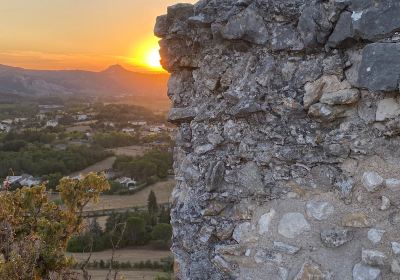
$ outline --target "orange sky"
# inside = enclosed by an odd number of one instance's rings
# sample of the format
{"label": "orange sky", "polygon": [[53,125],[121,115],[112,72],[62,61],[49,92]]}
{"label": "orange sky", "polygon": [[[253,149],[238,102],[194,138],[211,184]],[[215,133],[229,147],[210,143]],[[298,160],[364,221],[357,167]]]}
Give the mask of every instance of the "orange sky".
{"label": "orange sky", "polygon": [[72,69],[101,70],[112,64],[120,64],[132,70],[156,70],[145,66],[143,61],[151,59],[154,63],[155,48],[157,48],[157,39],[153,35],[153,28],[156,16],[166,13],[166,7],[179,2],[195,3],[195,0],[53,0],[0,0],[0,64],[36,69]]}

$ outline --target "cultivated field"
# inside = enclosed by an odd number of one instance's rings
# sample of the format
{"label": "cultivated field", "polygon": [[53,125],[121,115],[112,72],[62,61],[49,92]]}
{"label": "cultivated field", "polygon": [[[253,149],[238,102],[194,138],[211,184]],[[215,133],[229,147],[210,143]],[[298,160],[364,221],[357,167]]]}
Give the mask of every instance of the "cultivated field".
{"label": "cultivated field", "polygon": [[169,199],[175,183],[174,179],[169,179],[169,180],[156,183],[132,195],[103,195],[101,196],[98,204],[90,204],[84,209],[87,211],[93,211],[109,209],[113,209],[135,207],[147,206],[147,199],[150,192],[152,189],[155,193],[157,198],[157,203],[161,204],[169,202]]}
{"label": "cultivated field", "polygon": [[122,155],[135,157],[136,156],[141,156],[145,154],[149,149],[148,147],[142,146],[138,146],[136,145],[134,146],[120,147],[108,150],[114,152],[115,155]]}
{"label": "cultivated field", "polygon": [[66,130],[68,132],[89,132],[91,131],[91,127],[90,126],[82,125],[74,125],[76,126],[67,127]]}
{"label": "cultivated field", "polygon": [[[154,280],[157,275],[163,276],[165,273],[153,271],[149,271],[139,270],[137,271],[120,271],[118,275],[117,279],[132,280]],[[108,271],[106,270],[89,270],[89,274],[92,276],[91,280],[102,280],[106,279],[106,278]],[[78,278],[82,280],[84,279],[82,278]]]}
{"label": "cultivated field", "polygon": [[112,168],[113,165],[116,159],[115,155],[111,157],[109,157],[104,160],[101,161],[80,171],[70,174],[70,177],[74,177],[80,175],[80,174],[85,175],[86,175],[91,172],[101,172],[108,169]]}

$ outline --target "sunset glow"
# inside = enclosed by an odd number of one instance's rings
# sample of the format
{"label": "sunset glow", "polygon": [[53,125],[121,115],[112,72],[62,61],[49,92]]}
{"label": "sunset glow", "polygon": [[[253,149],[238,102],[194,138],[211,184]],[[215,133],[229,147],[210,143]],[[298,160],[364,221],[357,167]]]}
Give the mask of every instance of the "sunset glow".
{"label": "sunset glow", "polygon": [[156,69],[161,69],[160,59],[159,48],[155,48],[150,50],[146,57],[146,62],[149,67]]}
{"label": "sunset glow", "polygon": [[160,63],[160,57],[159,50],[160,48],[158,44],[159,39],[154,36],[146,38],[142,41],[135,44],[132,49],[132,53],[129,59],[128,63],[131,65],[136,65],[143,68],[146,68],[152,71],[164,71]]}

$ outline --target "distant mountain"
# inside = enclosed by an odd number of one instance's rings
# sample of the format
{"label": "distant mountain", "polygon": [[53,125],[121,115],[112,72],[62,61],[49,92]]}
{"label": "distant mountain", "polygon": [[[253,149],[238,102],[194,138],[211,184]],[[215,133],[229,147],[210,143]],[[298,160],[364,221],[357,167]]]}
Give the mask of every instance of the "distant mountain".
{"label": "distant mountain", "polygon": [[33,70],[0,65],[0,95],[11,94],[34,97],[48,96],[71,95],[105,96],[128,95],[138,98],[147,98],[167,99],[166,92],[168,75],[163,73],[158,74],[133,72],[126,69],[119,65],[114,65],[101,72],[96,72],[77,70],[59,70],[55,71],[39,70]]}

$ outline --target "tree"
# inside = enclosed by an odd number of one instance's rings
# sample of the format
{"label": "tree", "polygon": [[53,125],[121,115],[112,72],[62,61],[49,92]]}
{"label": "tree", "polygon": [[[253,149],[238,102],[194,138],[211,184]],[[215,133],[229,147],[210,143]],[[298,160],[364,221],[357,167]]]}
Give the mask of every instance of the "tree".
{"label": "tree", "polygon": [[158,207],[156,196],[153,190],[150,191],[148,198],[148,205],[147,203],[148,208],[149,216],[150,214],[151,225],[155,225],[157,223],[157,219]]}
{"label": "tree", "polygon": [[0,192],[0,279],[40,280],[54,278],[60,279],[69,277],[69,268],[73,260],[65,255],[67,243],[70,238],[81,231],[83,219],[82,215],[84,207],[90,202],[97,202],[100,194],[109,188],[107,179],[92,173],[80,180],[63,178],[57,188],[65,204],[61,207],[50,201],[47,196],[45,186],[19,189],[13,192]]}
{"label": "tree", "polygon": [[159,216],[159,223],[165,223],[170,224],[170,218],[171,220],[170,213],[171,209],[168,207],[161,207],[161,210]]}
{"label": "tree", "polygon": [[172,235],[172,226],[169,224],[159,223],[161,224],[157,224],[153,229],[152,234],[151,232],[152,239],[157,241],[161,242],[162,245],[167,246],[170,241],[171,241]]}
{"label": "tree", "polygon": [[125,230],[126,238],[127,239],[130,245],[137,245],[143,243],[144,239],[145,231],[145,223],[143,219],[138,217],[129,217],[126,221],[126,232]]}

